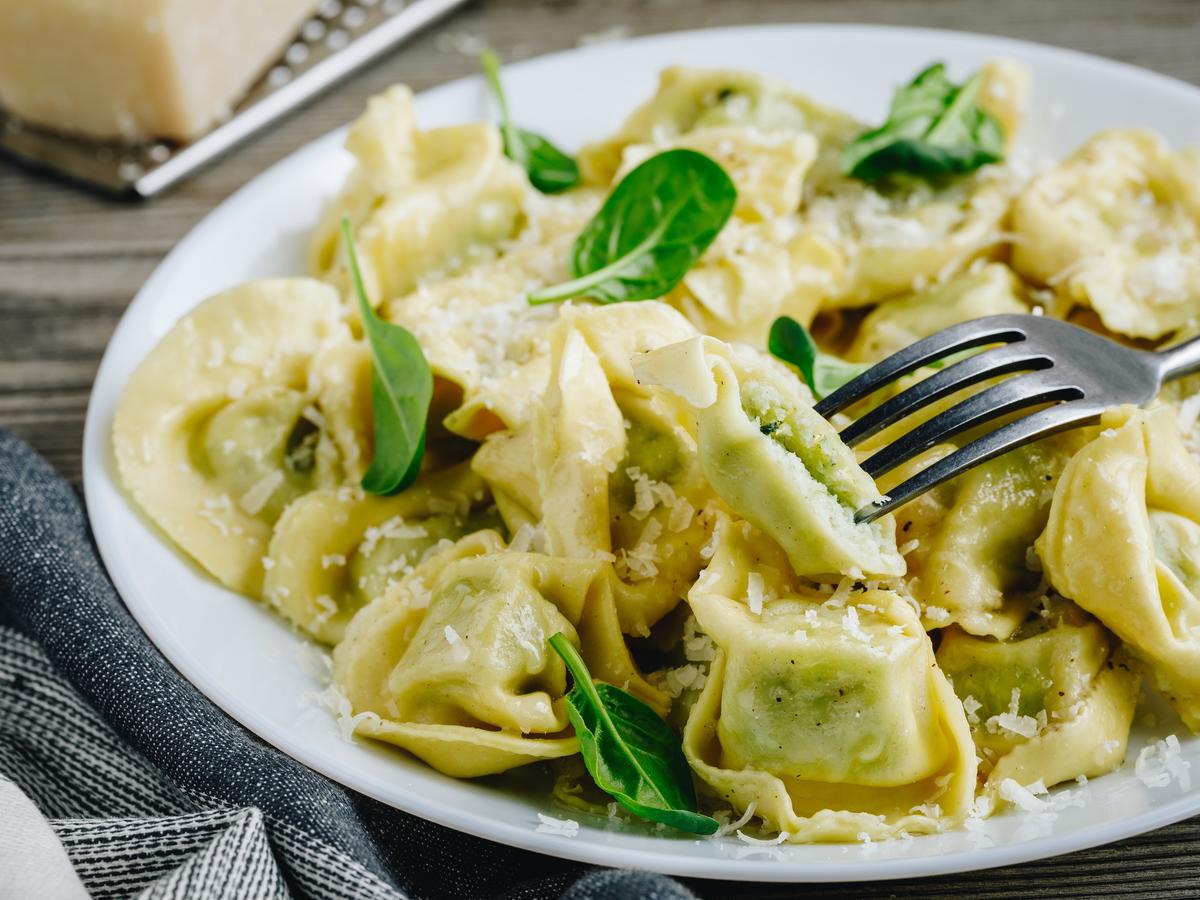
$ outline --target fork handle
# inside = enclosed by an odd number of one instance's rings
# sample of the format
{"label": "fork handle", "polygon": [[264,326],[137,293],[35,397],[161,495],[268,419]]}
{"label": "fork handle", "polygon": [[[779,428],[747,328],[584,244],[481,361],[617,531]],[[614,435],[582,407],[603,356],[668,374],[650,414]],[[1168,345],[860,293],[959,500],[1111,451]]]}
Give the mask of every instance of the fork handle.
{"label": "fork handle", "polygon": [[1159,360],[1161,376],[1164,382],[1195,373],[1200,371],[1200,337],[1194,337],[1179,344],[1157,352]]}

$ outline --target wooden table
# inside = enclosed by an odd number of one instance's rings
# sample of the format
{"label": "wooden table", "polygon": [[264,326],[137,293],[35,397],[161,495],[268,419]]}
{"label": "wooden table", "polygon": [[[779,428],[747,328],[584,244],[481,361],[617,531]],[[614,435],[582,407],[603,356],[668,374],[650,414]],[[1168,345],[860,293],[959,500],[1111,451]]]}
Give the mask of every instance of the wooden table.
{"label": "wooden table", "polygon": [[[0,424],[26,438],[74,483],[79,484],[82,423],[94,373],[111,332],[129,300],[166,253],[210,210],[253,176],[308,141],[355,116],[369,95],[398,80],[419,90],[476,71],[475,57],[461,52],[482,36],[509,61],[575,46],[581,37],[616,29],[633,34],[756,22],[866,22],[940,27],[1006,35],[1080,49],[1129,62],[1200,84],[1200,2],[1177,0],[846,0],[839,2],[767,0],[499,0],[472,5],[163,198],[139,205],[108,201],[0,163]],[[731,885],[696,883],[691,886],[704,896],[939,897],[1195,897],[1200,895],[1200,817],[1120,844],[1046,861],[982,873],[884,884],[731,890]]]}

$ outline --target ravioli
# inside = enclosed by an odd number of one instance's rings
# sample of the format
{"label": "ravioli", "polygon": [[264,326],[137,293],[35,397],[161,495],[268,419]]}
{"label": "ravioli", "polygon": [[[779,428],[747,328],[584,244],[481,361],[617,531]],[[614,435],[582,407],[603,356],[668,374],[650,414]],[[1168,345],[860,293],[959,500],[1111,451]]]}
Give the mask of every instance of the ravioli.
{"label": "ravioli", "polygon": [[816,413],[798,378],[774,361],[741,351],[708,337],[699,337],[645,354],[634,365],[642,383],[663,385],[688,403],[697,421],[700,459],[708,482],[728,506],[776,540],[786,550],[794,571],[800,575],[897,576],[905,572],[904,560],[896,550],[894,521],[888,516],[869,524],[856,524],[854,514],[882,496],[829,424]]}

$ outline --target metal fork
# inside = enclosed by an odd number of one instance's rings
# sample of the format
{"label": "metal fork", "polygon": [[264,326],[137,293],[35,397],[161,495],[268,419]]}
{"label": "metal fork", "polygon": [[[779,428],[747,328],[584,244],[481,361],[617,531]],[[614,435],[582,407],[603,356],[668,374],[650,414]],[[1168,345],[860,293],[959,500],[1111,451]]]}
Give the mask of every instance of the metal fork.
{"label": "metal fork", "polygon": [[923,339],[885,359],[820,401],[815,408],[826,419],[902,376],[958,352],[981,347],[989,348],[944,368],[879,405],[847,426],[839,435],[851,447],[943,397],[997,376],[1013,375],[925,421],[867,459],[862,467],[876,479],[936,444],[968,430],[1032,406],[1051,405],[1007,423],[947,455],[900,484],[882,499],[857,511],[857,522],[870,522],[941,483],[973,467],[1023,445],[1055,433],[1095,422],[1105,410],[1123,404],[1144,405],[1156,396],[1164,382],[1200,371],[1200,336],[1158,352],[1133,349],[1069,323],[1036,315],[997,315],[955,325]]}

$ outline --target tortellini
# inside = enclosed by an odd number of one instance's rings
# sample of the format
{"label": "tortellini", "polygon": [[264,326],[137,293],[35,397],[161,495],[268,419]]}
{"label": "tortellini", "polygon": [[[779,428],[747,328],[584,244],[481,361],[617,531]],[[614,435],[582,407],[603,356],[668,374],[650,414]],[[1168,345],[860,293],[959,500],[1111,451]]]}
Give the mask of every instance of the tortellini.
{"label": "tortellini", "polygon": [[[860,307],[948,280],[1007,241],[1006,225],[1012,198],[1022,184],[1018,174],[1002,166],[986,167],[968,176],[934,186],[920,180],[876,187],[841,174],[841,154],[847,142],[862,128],[825,142],[806,183],[802,217],[807,229],[841,256],[844,273],[837,292],[826,305],[833,307]],[[999,119],[1010,142],[1021,122],[1029,89],[1027,68],[1011,60],[995,60],[984,66],[979,102]]]}
{"label": "tortellini", "polygon": [[1004,642],[974,637],[954,627],[944,631],[935,657],[966,708],[989,789],[993,791],[1008,777],[1025,786],[1039,780],[1048,787],[1083,775],[1089,777],[1105,774],[1122,764],[1141,682],[1136,664],[1125,658],[1105,629],[1068,602],[1048,600],[1046,607]]}
{"label": "tortellini", "polygon": [[693,436],[684,426],[681,406],[636,384],[629,357],[695,332],[680,315],[664,305],[648,303],[566,311],[552,341],[550,384],[528,429],[494,434],[473,462],[492,488],[510,529],[537,522],[548,552],[555,555],[609,560],[616,577],[616,603],[622,631],[644,636],[657,621],[679,603],[702,566],[699,553],[708,535],[701,509],[711,496],[700,469]]}
{"label": "tortellini", "polygon": [[817,154],[817,139],[810,134],[788,130],[767,131],[754,126],[724,125],[691,131],[668,143],[636,144],[625,148],[622,165],[614,177],[619,180],[648,158],[669,147],[684,147],[702,152],[720,164],[730,176],[737,190],[736,216],[749,221],[761,221],[794,212],[799,208],[805,176]]}
{"label": "tortellini", "polygon": [[420,479],[408,490],[391,498],[366,495],[359,488],[347,486],[315,490],[291,504],[279,520],[265,560],[264,598],[273,606],[322,642],[336,644],[354,613],[414,567],[426,553],[442,542],[453,540],[490,524],[483,504],[488,497],[484,483],[464,465]]}
{"label": "tortellini", "polygon": [[1070,456],[1085,440],[1075,433],[1048,438],[1010,452],[966,472],[930,494],[923,502],[938,504],[937,514],[919,513],[911,518],[906,509],[898,512],[904,541],[917,543],[907,554],[910,578],[909,589],[922,606],[924,619],[933,628],[956,622],[969,633],[1006,639],[1024,618],[1039,582],[1038,564],[1032,553],[1034,543],[1045,527],[1055,486]]}
{"label": "tortellini", "polygon": [[411,90],[396,85],[371,99],[364,114],[352,125],[345,144],[358,162],[344,191],[327,210],[310,243],[310,269],[314,275],[331,281],[348,296],[349,278],[340,237],[341,221],[350,218],[367,294],[374,304],[410,291],[422,278],[463,268],[475,258],[488,256],[494,243],[512,237],[518,229],[528,184],[522,169],[504,156],[500,132],[492,125],[477,123],[421,131],[416,128]]}
{"label": "tortellini", "polygon": [[1047,526],[1036,545],[1048,580],[1057,591],[1097,617],[1148,664],[1154,683],[1193,731],[1200,730],[1200,467],[1181,442],[1173,411],[1165,406],[1147,412],[1125,407],[1110,412],[1101,420],[1105,430],[1071,459],[1057,484]]}
{"label": "tortellini", "polygon": [[883,191],[854,179],[838,177],[813,182],[802,215],[806,227],[842,257],[843,276],[837,292],[826,305],[834,307],[857,307],[874,303],[893,295],[910,292],[959,273],[1005,240],[1003,228],[1017,184],[1014,175],[1005,169],[988,168],[936,189],[923,182]]}
{"label": "tortellini", "polygon": [[1160,136],[1142,130],[1126,129],[1099,133],[1057,166],[1037,177],[1017,200],[1013,213],[1014,243],[1013,264],[1022,275],[1053,287],[1066,301],[1092,307],[1109,330],[1132,337],[1157,338],[1200,318],[1200,154],[1195,149],[1172,153]]}
{"label": "tortellini", "polygon": [[909,602],[893,592],[872,589],[840,598],[799,594],[787,557],[745,524],[725,519],[718,530],[715,556],[687,597],[699,623],[718,648],[702,694],[691,713],[684,732],[684,748],[690,764],[708,788],[740,812],[752,806],[769,828],[797,841],[838,841],[935,831],[966,816],[975,795],[976,759],[963,709],[934,661],[932,647]]}
{"label": "tortellini", "polygon": [[862,321],[851,345],[844,355],[850,361],[876,362],[923,338],[955,324],[984,316],[1028,313],[1029,307],[1021,300],[1018,280],[1003,264],[989,263],[976,272],[962,274],[940,285],[889,300],[872,310]]}
{"label": "tortellini", "polygon": [[562,698],[567,686],[563,664],[546,642],[549,636],[561,630],[577,643],[579,637],[563,610],[578,617],[591,573],[559,564],[554,572],[541,571],[521,554],[499,554],[504,544],[496,533],[483,531],[463,540],[455,547],[426,561],[356,616],[334,652],[334,683],[351,704],[355,731],[401,746],[441,771],[461,778],[490,774],[538,760],[577,753]]}
{"label": "tortellini", "polygon": [[611,571],[602,561],[553,556],[507,548],[495,532],[479,531],[424,562],[355,616],[334,653],[334,683],[351,703],[357,732],[402,746],[439,770],[458,777],[475,777],[577,752],[578,744],[570,730],[564,699],[567,685],[564,665],[547,640],[560,631],[580,648],[594,676],[622,685],[660,709],[666,708],[663,696],[640,677],[614,624]]}
{"label": "tortellini", "polygon": [[166,534],[224,585],[257,598],[262,588],[263,564],[274,523],[289,502],[315,489],[340,484],[347,469],[370,457],[371,429],[359,414],[362,391],[333,373],[346,374],[342,358],[352,338],[340,317],[339,298],[330,287],[303,278],[251,282],[206,300],[176,324],[137,369],[124,392],[113,423],[114,451],[122,480],[139,506]]}
{"label": "tortellini", "polygon": [[807,325],[839,286],[843,271],[843,260],[826,242],[801,229],[793,218],[750,224],[731,221],[699,263],[688,272],[681,284],[664,299],[682,312],[700,330],[717,338],[764,345],[772,323],[778,316],[787,315]]}
{"label": "tortellini", "polygon": [[656,94],[631,114],[616,135],[609,139],[585,147],[579,155],[580,168],[585,178],[595,184],[608,184],[621,167],[626,149],[631,145],[648,144],[662,145],[681,140],[706,140],[694,135],[705,130],[737,127],[765,132],[801,132],[813,135],[821,143],[834,138],[847,140],[862,128],[852,118],[843,113],[815,102],[781,82],[766,77],[743,72],[673,66],[662,71]]}
{"label": "tortellini", "polygon": [[597,206],[595,197],[585,193],[529,201],[529,215],[522,233],[499,259],[478,263],[466,273],[420,285],[410,292],[383,303],[383,313],[388,320],[404,325],[416,336],[436,377],[457,387],[461,396],[445,419],[445,426],[453,433],[477,442],[498,429],[517,427],[529,421],[548,377],[547,348],[558,310],[550,306],[530,306],[525,299],[528,289],[569,278],[566,264],[572,239]]}
{"label": "tortellini", "polygon": [[763,530],[786,550],[794,572],[804,575],[899,576],[906,567],[896,548],[894,520],[887,516],[868,524],[855,523],[854,513],[881,497],[873,482],[857,464],[853,452],[840,441],[834,428],[815,412],[799,378],[774,361],[706,337],[698,337],[646,354],[636,361],[636,370],[643,383],[666,386],[690,405],[698,424],[699,451],[705,475],[715,491],[733,510]]}

